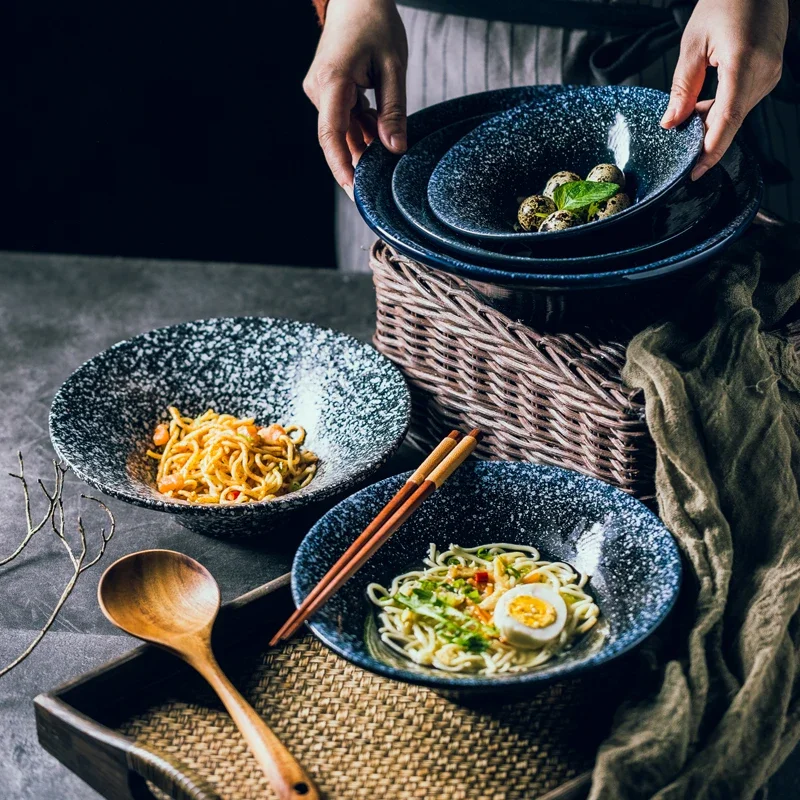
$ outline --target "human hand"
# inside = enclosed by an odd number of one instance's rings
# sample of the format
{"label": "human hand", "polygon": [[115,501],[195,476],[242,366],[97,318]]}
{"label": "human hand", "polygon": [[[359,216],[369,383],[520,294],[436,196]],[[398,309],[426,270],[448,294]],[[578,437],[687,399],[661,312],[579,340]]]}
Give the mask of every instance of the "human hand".
{"label": "human hand", "polygon": [[[366,147],[377,135],[388,149],[398,154],[406,150],[406,114],[405,81],[407,61],[407,44],[405,30],[393,0],[330,0],[327,7],[325,24],[313,62],[303,82],[304,91],[318,109],[318,136],[328,164],[336,180],[352,199],[354,167]],[[372,87],[376,92],[377,110],[371,109],[363,92]]]}
{"label": "human hand", "polygon": [[[704,120],[706,128],[702,152],[692,172],[691,179],[695,181],[717,163],[727,150],[740,126],[751,109],[775,87],[781,77],[783,50],[786,40],[789,17],[788,0],[699,0],[682,37],[679,61],[674,74],[669,105],[661,123],[664,128],[672,128],[684,122],[695,108]],[[697,103],[708,65],[717,68],[718,84],[715,99]]]}

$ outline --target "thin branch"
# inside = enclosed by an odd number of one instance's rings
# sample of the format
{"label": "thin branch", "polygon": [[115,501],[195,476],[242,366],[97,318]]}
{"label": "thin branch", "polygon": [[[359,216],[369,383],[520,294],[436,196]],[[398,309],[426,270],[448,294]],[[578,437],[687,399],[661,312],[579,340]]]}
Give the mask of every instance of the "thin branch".
{"label": "thin branch", "polygon": [[39,480],[39,484],[48,500],[48,507],[45,515],[40,522],[34,525],[32,519],[31,502],[30,495],[24,473],[24,465],[22,453],[17,452],[20,474],[9,473],[10,476],[21,481],[23,488],[27,529],[26,534],[13,553],[0,560],[1,567],[13,560],[22,552],[32,539],[51,519],[57,499],[61,494],[63,487],[63,468],[53,461],[55,477],[53,496],[49,494],[41,480]]}
{"label": "thin branch", "polygon": [[32,517],[30,493],[25,475],[22,454],[18,453],[21,474],[12,476],[20,480],[23,490],[27,528],[26,533],[17,549],[11,555],[0,561],[0,567],[14,559],[22,552],[33,537],[49,523],[53,532],[65,549],[72,565],[73,572],[52,612],[43,627],[23,651],[10,663],[0,669],[0,679],[28,657],[38,645],[53,625],[58,615],[75,586],[80,575],[86,570],[98,563],[103,556],[116,528],[114,516],[106,504],[94,497],[84,495],[80,497],[96,502],[108,516],[108,533],[104,526],[100,531],[100,545],[97,553],[91,560],[86,561],[88,550],[87,534],[82,518],[78,517],[77,523],[80,545],[80,549],[77,554],[66,537],[66,517],[63,498],[64,479],[68,469],[54,461],[54,484],[52,495],[41,480],[37,481],[48,502],[48,510],[46,516],[34,526]]}
{"label": "thin branch", "polygon": [[105,527],[101,528],[100,534],[101,542],[99,550],[95,558],[81,567],[81,571],[88,569],[95,565],[101,559],[105,552],[107,546],[114,535],[116,528],[116,522],[112,513],[105,503],[98,499],[91,496],[81,495],[82,498],[95,502],[103,509],[106,514],[109,521],[108,534]]}
{"label": "thin branch", "polygon": [[27,658],[38,645],[54,623],[64,604],[70,595],[77,581],[80,572],[78,570],[74,572],[62,593],[48,620],[40,631],[22,652],[14,660],[4,667],[0,668],[0,679]]}

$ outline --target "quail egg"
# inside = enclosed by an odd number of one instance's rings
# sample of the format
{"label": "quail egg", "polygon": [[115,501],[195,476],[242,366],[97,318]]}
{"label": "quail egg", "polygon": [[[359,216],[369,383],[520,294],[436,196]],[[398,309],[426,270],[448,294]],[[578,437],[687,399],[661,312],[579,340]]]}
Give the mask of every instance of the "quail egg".
{"label": "quail egg", "polygon": [[580,225],[582,221],[578,215],[568,210],[560,210],[552,213],[544,219],[539,228],[539,232],[545,232],[565,230],[575,226]]}
{"label": "quail egg", "polygon": [[543,194],[546,197],[552,200],[555,190],[560,186],[566,183],[575,182],[581,180],[580,176],[573,172],[564,170],[556,173],[549,178],[545,187]]}
{"label": "quail egg", "polygon": [[538,229],[545,218],[557,210],[553,200],[542,195],[533,195],[523,200],[519,207],[518,214],[518,220],[521,227],[526,231],[538,230]]}
{"label": "quail egg", "polygon": [[605,218],[621,212],[631,206],[631,201],[627,194],[619,192],[607,200],[603,201],[592,206],[588,218],[588,222]]}
{"label": "quail egg", "polygon": [[610,164],[598,164],[591,170],[587,176],[587,181],[596,182],[608,182],[617,184],[621,189],[625,189],[625,175],[616,165]]}
{"label": "quail egg", "polygon": [[495,608],[493,622],[503,638],[511,645],[522,648],[538,648],[557,638],[564,629],[567,619],[567,606],[560,594],[550,586],[541,584],[519,585],[502,595]]}

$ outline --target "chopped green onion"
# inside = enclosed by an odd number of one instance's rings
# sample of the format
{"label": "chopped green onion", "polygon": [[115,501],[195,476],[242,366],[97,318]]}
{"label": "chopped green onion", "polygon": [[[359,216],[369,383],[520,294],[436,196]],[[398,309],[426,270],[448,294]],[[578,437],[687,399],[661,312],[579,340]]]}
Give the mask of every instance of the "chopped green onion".
{"label": "chopped green onion", "polygon": [[456,594],[446,594],[442,599],[445,605],[453,607],[457,606],[461,602],[460,597]]}
{"label": "chopped green onion", "polygon": [[482,624],[469,615],[438,600],[434,601],[441,610],[428,605],[416,596],[407,597],[398,593],[391,598],[398,604],[410,609],[421,616],[425,616],[442,624],[448,629],[458,634],[467,631],[478,631],[490,636],[497,636],[495,627]]}
{"label": "chopped green onion", "polygon": [[489,642],[485,637],[475,633],[469,633],[455,638],[452,641],[472,653],[479,653],[483,652],[489,648]]}

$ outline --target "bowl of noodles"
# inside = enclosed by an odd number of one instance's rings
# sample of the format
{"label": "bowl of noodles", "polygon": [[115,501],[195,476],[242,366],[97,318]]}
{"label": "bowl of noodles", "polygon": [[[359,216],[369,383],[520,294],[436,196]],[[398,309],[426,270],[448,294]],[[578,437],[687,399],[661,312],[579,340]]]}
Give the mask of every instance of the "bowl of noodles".
{"label": "bowl of noodles", "polygon": [[203,320],[157,329],[115,345],[82,365],[65,381],[53,400],[50,416],[51,440],[58,455],[83,480],[107,494],[140,506],[171,514],[186,527],[209,535],[240,536],[268,533],[279,520],[283,526],[289,513],[312,511],[321,503],[362,485],[400,446],[410,422],[410,397],[402,374],[373,348],[346,335],[310,324],[281,319],[246,317]]}
{"label": "bowl of noodles", "polygon": [[[556,681],[604,667],[642,643],[665,620],[677,597],[681,580],[681,561],[675,541],[658,517],[636,499],[595,479],[557,467],[511,462],[468,462],[410,518],[308,623],[314,634],[339,655],[379,675],[456,695],[497,693],[510,698]],[[299,604],[325,572],[408,477],[403,474],[377,483],[342,501],[315,524],[297,551],[292,574],[294,601]]]}

